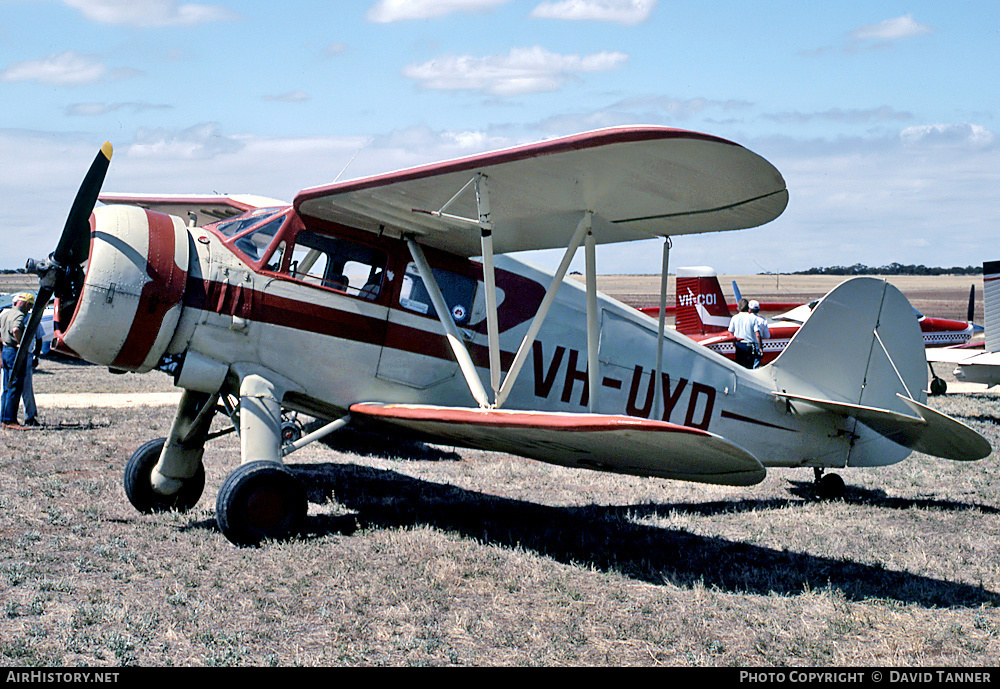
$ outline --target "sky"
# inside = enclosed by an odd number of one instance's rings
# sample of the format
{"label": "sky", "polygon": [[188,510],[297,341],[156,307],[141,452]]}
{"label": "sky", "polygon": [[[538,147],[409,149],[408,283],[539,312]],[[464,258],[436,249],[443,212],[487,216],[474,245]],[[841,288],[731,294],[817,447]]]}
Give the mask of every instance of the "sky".
{"label": "sky", "polygon": [[[820,2],[620,0],[345,0],[334,2],[204,0],[0,0],[0,268],[18,268],[53,251],[82,177],[105,139],[116,148],[103,190],[122,193],[259,194],[291,202],[300,189],[609,126],[655,124],[709,133],[742,144],[772,162],[786,179],[790,200],[784,215],[759,229],[673,238],[670,267],[708,265],[723,273],[791,272],[817,266],[911,264],[964,267],[1000,257],[1000,4],[996,0]],[[599,273],[659,273],[662,240],[598,247]],[[528,259],[554,269],[561,251],[528,254]]]}

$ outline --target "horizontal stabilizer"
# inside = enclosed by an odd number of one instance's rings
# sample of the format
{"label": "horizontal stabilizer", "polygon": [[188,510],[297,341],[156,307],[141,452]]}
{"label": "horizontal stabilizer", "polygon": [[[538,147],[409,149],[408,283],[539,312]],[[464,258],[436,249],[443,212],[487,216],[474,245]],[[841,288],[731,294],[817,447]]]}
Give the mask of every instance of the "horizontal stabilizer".
{"label": "horizontal stabilizer", "polygon": [[350,407],[353,420],[415,431],[429,441],[517,455],[550,463],[620,473],[725,485],[749,486],[762,481],[766,473],[760,462],[747,451],[720,436],[701,430],[669,423],[626,416],[444,407],[423,405],[360,403]]}
{"label": "horizontal stabilizer", "polygon": [[801,402],[846,417],[851,417],[883,436],[909,449],[927,454],[952,460],[969,461],[981,459],[989,455],[993,450],[986,439],[966,425],[903,395],[897,395],[916,415],[912,416],[895,411],[830,400],[820,399],[784,393],[774,393],[779,397],[796,402]]}

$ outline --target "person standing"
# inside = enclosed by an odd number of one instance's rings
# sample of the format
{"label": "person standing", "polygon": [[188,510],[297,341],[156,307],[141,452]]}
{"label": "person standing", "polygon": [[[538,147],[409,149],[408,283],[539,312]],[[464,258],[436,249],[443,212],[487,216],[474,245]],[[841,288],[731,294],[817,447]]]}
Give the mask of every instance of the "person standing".
{"label": "person standing", "polygon": [[34,304],[34,296],[29,293],[20,293],[14,297],[13,307],[0,313],[0,341],[2,341],[2,362],[4,389],[0,406],[0,422],[3,428],[13,430],[22,430],[28,427],[18,424],[18,411],[27,373],[13,371],[19,345],[24,332],[24,320]]}
{"label": "person standing", "polygon": [[22,402],[25,413],[25,420],[23,425],[36,427],[41,425],[37,418],[37,407],[33,390],[33,371],[38,366],[43,347],[43,339],[41,328],[37,328],[30,363],[26,364],[25,369],[24,384],[22,394]]}
{"label": "person standing", "polygon": [[755,300],[750,300],[748,304],[749,311],[755,322],[755,356],[752,368],[758,368],[763,358],[763,340],[771,338],[766,318],[759,316],[760,304]]}
{"label": "person standing", "polygon": [[771,336],[765,319],[759,316],[759,303],[754,300],[741,299],[738,306],[739,312],[731,319],[728,329],[737,339],[735,343],[736,351],[735,359],[738,364],[751,369],[759,367],[763,354],[763,340]]}

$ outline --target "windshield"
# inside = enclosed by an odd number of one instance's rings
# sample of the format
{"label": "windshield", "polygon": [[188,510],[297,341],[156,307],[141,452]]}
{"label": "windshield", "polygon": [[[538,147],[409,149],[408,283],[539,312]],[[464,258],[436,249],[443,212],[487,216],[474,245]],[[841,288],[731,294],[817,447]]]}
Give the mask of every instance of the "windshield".
{"label": "windshield", "polygon": [[250,227],[273,217],[279,213],[281,209],[261,209],[255,210],[231,220],[219,222],[214,229],[226,237],[231,237],[249,228]]}
{"label": "windshield", "polygon": [[[282,214],[276,216],[272,217],[262,225],[257,225],[234,240],[234,247],[245,255],[252,262],[258,262],[263,258],[275,235],[282,226],[286,216]],[[258,223],[261,218],[255,219]]]}

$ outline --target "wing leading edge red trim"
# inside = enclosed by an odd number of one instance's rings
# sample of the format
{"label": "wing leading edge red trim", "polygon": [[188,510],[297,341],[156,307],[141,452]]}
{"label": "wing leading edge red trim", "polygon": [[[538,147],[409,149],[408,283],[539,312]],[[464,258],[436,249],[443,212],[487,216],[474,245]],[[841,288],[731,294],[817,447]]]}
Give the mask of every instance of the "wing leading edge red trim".
{"label": "wing leading edge red trim", "polygon": [[722,437],[702,430],[659,421],[616,415],[443,407],[426,405],[359,403],[350,407],[351,417],[362,422],[415,432],[427,441],[512,454],[555,464],[620,473],[717,484],[747,486],[762,481],[766,473],[759,461],[747,451]]}

